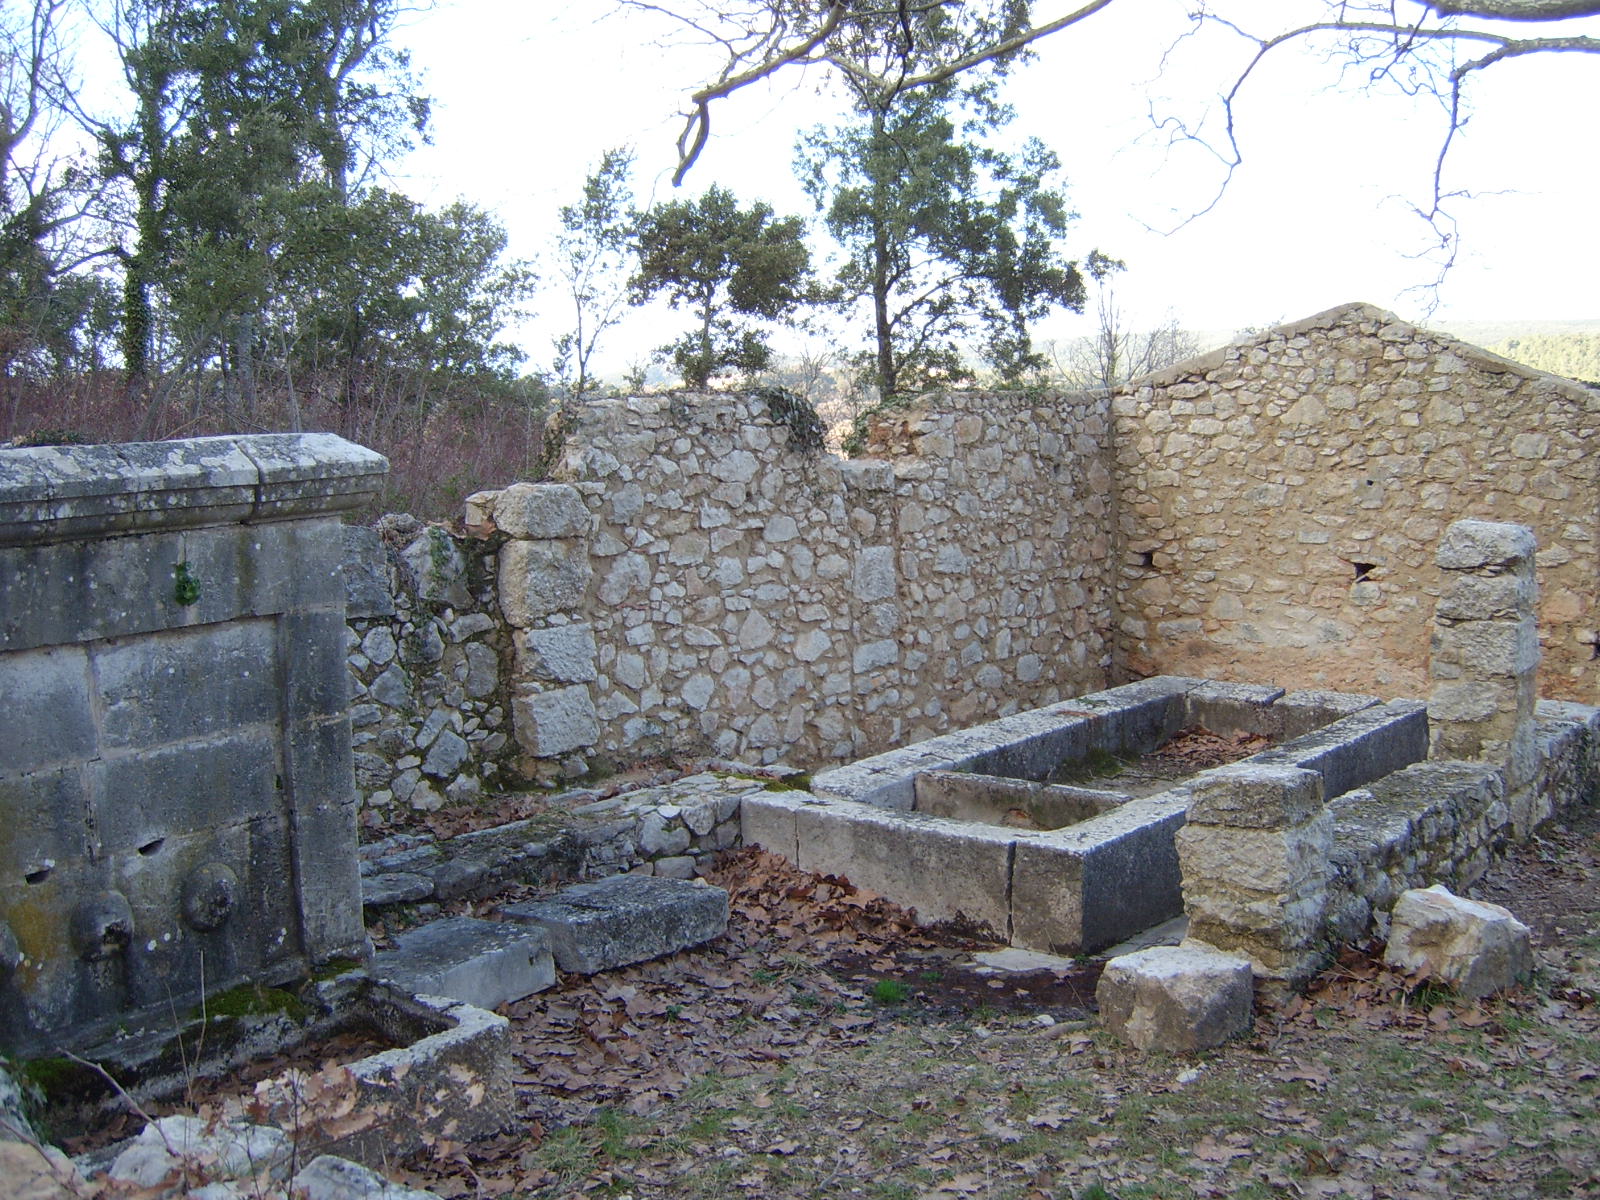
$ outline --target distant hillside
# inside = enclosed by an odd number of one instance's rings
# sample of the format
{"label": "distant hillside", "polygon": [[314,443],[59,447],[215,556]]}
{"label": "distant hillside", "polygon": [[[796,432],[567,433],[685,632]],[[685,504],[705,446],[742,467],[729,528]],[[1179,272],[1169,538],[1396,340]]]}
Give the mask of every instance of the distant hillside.
{"label": "distant hillside", "polygon": [[1495,343],[1479,343],[1494,353],[1543,371],[1590,383],[1600,383],[1600,331],[1592,332],[1539,333],[1510,337]]}
{"label": "distant hillside", "polygon": [[1514,340],[1522,341],[1536,337],[1574,335],[1600,336],[1600,319],[1542,320],[1526,320],[1506,319],[1495,321],[1466,321],[1438,320],[1423,322],[1426,327],[1478,346],[1491,349]]}

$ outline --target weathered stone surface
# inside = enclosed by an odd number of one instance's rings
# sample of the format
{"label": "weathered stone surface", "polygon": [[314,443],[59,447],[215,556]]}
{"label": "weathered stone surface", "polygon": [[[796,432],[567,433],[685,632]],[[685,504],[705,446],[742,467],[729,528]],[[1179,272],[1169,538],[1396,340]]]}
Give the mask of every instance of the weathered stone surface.
{"label": "weathered stone surface", "polygon": [[1528,977],[1533,967],[1530,930],[1501,906],[1457,897],[1440,884],[1424,889],[1412,889],[1402,894],[1393,909],[1385,961],[1408,971],[1425,970],[1430,978],[1448,985],[1464,996],[1476,998],[1507,988]]}
{"label": "weathered stone surface", "polygon": [[516,483],[499,492],[493,502],[493,520],[499,529],[515,538],[538,539],[581,537],[589,532],[590,514],[578,491],[569,485],[548,483]]}
{"label": "weathered stone surface", "polygon": [[[1600,662],[1589,653],[1600,552],[1592,532],[1600,485],[1593,467],[1594,395],[1577,385],[1516,366],[1442,334],[1408,324],[1368,305],[1350,304],[1274,329],[1140,380],[1114,398],[1113,469],[1121,543],[1132,557],[1118,576],[1118,664],[1136,670],[1247,679],[1316,680],[1320,686],[1396,696],[1428,696],[1427,649],[1416,624],[1438,595],[1439,569],[1503,572],[1534,547],[1522,533],[1493,533],[1484,517],[1533,529],[1540,545],[1545,695],[1592,702],[1600,685]],[[1449,616],[1481,618],[1482,594]],[[1476,519],[1448,539],[1445,528],[1458,515]]]}
{"label": "weathered stone surface", "polygon": [[427,876],[412,872],[390,872],[366,876],[362,880],[362,901],[364,906],[375,907],[423,900],[433,896],[435,889],[434,881]]}
{"label": "weathered stone surface", "polygon": [[579,685],[520,695],[513,702],[515,731],[519,743],[531,754],[544,758],[555,757],[594,745],[600,738],[600,727],[593,700],[587,686]]}
{"label": "weathered stone surface", "polygon": [[418,994],[447,997],[482,1009],[492,1009],[551,987],[556,980],[547,936],[537,928],[463,918],[448,918],[417,927],[397,937],[395,947],[374,957],[372,973]]}
{"label": "weathered stone surface", "polygon": [[471,598],[466,586],[466,558],[446,531],[437,527],[429,527],[400,553],[410,572],[420,599],[427,603],[451,604],[460,607],[471,603]]}
{"label": "weathered stone surface", "polygon": [[548,934],[557,965],[562,970],[590,974],[660,957],[709,941],[725,931],[728,918],[728,898],[725,890],[682,880],[652,876],[619,875],[602,880],[567,887],[548,900],[506,906],[500,911],[510,920],[537,925]]}
{"label": "weathered stone surface", "polygon": [[[11,1074],[0,1065],[0,1142],[11,1140],[30,1141],[36,1136],[24,1111],[23,1094]],[[0,963],[0,968],[9,971],[15,968],[16,962]],[[11,932],[7,929],[4,936],[9,937]]]}
{"label": "weathered stone surface", "polygon": [[1238,764],[1208,771],[1192,782],[1188,819],[1191,824],[1225,825],[1237,828],[1276,829],[1304,823],[1319,811],[1324,800],[1321,774],[1296,768],[1245,764]]}
{"label": "weathered stone surface", "polygon": [[347,615],[352,618],[387,617],[395,612],[393,596],[388,584],[385,552],[376,530],[364,526],[346,525],[341,527],[344,544],[343,575],[345,587]]}
{"label": "weathered stone surface", "polygon": [[591,573],[590,561],[580,541],[568,540],[512,540],[500,549],[498,595],[502,611],[508,623],[520,628],[527,627],[552,614],[574,610],[581,604]]}
{"label": "weathered stone surface", "polygon": [[226,1178],[248,1177],[259,1173],[280,1179],[293,1155],[293,1145],[283,1129],[237,1121],[212,1124],[196,1116],[175,1115],[154,1120],[116,1156],[107,1173],[110,1178],[148,1188],[161,1183],[185,1161],[205,1165],[212,1174]]}
{"label": "weathered stone surface", "polygon": [[59,1150],[52,1146],[39,1147],[30,1142],[16,1141],[0,1137],[0,1181],[5,1185],[7,1200],[79,1200],[84,1194],[83,1180],[71,1161]]}
{"label": "weathered stone surface", "polygon": [[521,637],[528,656],[520,667],[527,676],[536,679],[570,683],[591,682],[597,678],[596,647],[592,627],[584,622],[529,630]]}
{"label": "weathered stone surface", "polygon": [[1458,571],[1484,569],[1507,570],[1533,558],[1537,548],[1534,532],[1527,526],[1508,523],[1468,519],[1451,523],[1437,547],[1435,559],[1441,569]]}
{"label": "weathered stone surface", "polygon": [[293,1177],[292,1185],[303,1192],[305,1200],[438,1200],[435,1193],[393,1183],[377,1173],[349,1160],[330,1155],[321,1155]]}
{"label": "weathered stone surface", "polygon": [[1253,1009],[1252,976],[1249,960],[1189,941],[1178,947],[1153,947],[1108,961],[1097,986],[1096,997],[1102,1023],[1112,1033],[1142,1051],[1189,1052],[1219,1045],[1251,1028]]}

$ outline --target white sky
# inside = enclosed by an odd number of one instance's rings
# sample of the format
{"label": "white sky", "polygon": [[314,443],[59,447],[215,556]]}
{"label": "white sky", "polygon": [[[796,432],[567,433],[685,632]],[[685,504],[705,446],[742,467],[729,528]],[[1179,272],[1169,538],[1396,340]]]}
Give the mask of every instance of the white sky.
{"label": "white sky", "polygon": [[[1007,93],[1020,114],[1015,130],[1040,135],[1062,158],[1078,220],[1067,250],[1075,258],[1097,246],[1129,263],[1118,296],[1137,319],[1155,322],[1168,308],[1190,329],[1223,332],[1295,318],[1358,298],[1419,318],[1426,300],[1405,291],[1433,279],[1429,265],[1407,257],[1424,247],[1428,231],[1407,207],[1424,199],[1444,120],[1436,101],[1336,90],[1338,70],[1314,53],[1278,52],[1246,89],[1238,110],[1246,162],[1214,210],[1168,235],[1160,234],[1208,203],[1219,179],[1215,163],[1193,148],[1170,154],[1150,132],[1149,107],[1195,116],[1230,82],[1239,51],[1222,44],[1187,44],[1163,71],[1160,56],[1184,25],[1185,0],[1121,0],[1079,27],[1047,38]],[[405,34],[436,105],[433,143],[405,162],[400,181],[420,199],[442,203],[460,196],[498,212],[521,255],[537,256],[552,234],[557,206],[571,202],[605,147],[628,143],[638,150],[637,192],[668,199],[682,94],[707,75],[706,61],[690,50],[665,48],[642,16],[616,17],[607,0],[443,0]],[[1432,321],[1599,318],[1600,244],[1592,223],[1600,170],[1594,148],[1600,57],[1544,55],[1494,66],[1473,84],[1474,116],[1448,162],[1447,186],[1488,194],[1458,205],[1464,248]],[[790,172],[796,132],[837,113],[810,81],[791,75],[771,89],[751,88],[714,110],[714,136],[681,194],[696,195],[713,181],[787,212],[810,212]],[[647,316],[620,331],[609,357],[613,369],[671,333]],[[531,360],[539,364],[563,316],[558,296],[546,295],[540,320],[521,337]],[[1233,0],[1229,10],[1277,30],[1303,0]],[[1044,333],[1070,338],[1088,331],[1087,318],[1063,318]],[[1600,32],[1600,21],[1566,23],[1570,31]]]}

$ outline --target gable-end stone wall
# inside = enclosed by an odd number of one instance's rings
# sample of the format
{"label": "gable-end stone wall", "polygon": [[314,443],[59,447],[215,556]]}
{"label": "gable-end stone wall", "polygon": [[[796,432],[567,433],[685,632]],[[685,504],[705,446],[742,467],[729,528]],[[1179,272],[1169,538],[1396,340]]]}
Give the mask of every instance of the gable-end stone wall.
{"label": "gable-end stone wall", "polygon": [[1169,673],[1408,696],[1426,695],[1431,611],[1439,591],[1432,550],[1449,522],[1468,516],[1526,524],[1538,534],[1542,695],[1591,702],[1600,696],[1597,529],[1600,512],[1600,391],[1548,376],[1356,303],[1281,327],[1139,381],[1114,399],[1120,565],[1117,587],[1119,675]]}
{"label": "gable-end stone wall", "polygon": [[572,771],[598,754],[627,760],[666,750],[701,750],[746,760],[815,763],[845,759],[1100,687],[1110,666],[1111,498],[1106,401],[1074,396],[968,393],[900,411],[874,428],[866,461],[797,449],[760,398],[722,395],[630,398],[587,405],[579,414],[560,473],[568,484],[522,485],[469,499],[468,525],[511,537],[500,550],[500,606],[515,632],[513,711],[530,772],[544,761]]}

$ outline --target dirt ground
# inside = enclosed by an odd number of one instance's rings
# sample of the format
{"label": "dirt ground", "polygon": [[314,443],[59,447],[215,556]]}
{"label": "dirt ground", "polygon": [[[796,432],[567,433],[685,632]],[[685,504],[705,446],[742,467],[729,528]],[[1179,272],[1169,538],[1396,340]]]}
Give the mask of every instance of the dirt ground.
{"label": "dirt ground", "polygon": [[1204,1196],[1496,1197],[1600,1195],[1600,967],[1600,813],[1590,813],[1515,850],[1473,894],[1505,905],[1535,930],[1538,970],[1531,985],[1482,1003],[1462,1002],[1385,970],[1369,953],[1352,949],[1303,996],[1277,1008],[1260,1006],[1250,1036],[1191,1058],[1139,1055],[1098,1030],[1090,1019],[1099,962],[1019,975],[986,973],[972,956],[984,948],[953,931],[919,930],[903,912],[840,881],[805,876],[760,851],[736,852],[716,880],[733,891],[731,928],[716,944],[599,978],[564,977],[557,988],[512,1007],[520,1127],[488,1145],[441,1145],[397,1174],[444,1197],[861,1197],[873,1200],[1079,1200]]}

